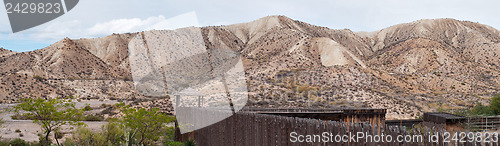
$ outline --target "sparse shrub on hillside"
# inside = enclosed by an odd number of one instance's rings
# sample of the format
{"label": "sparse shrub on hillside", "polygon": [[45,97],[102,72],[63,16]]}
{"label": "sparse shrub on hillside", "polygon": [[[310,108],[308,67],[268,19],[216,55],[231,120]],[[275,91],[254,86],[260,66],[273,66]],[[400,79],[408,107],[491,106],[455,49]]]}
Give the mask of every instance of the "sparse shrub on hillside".
{"label": "sparse shrub on hillside", "polygon": [[471,109],[463,109],[454,111],[454,113],[459,115],[466,116],[483,116],[500,115],[500,95],[497,95],[490,100],[490,104],[487,106],[486,106],[479,102]]}
{"label": "sparse shrub on hillside", "polygon": [[87,121],[103,121],[104,118],[100,116],[96,115],[89,115],[85,116],[84,120]]}
{"label": "sparse shrub on hillside", "polygon": [[45,81],[46,79],[40,76],[36,75],[32,77],[38,81]]}
{"label": "sparse shrub on hillside", "polygon": [[85,111],[89,111],[93,110],[92,106],[91,108],[90,105],[86,105],[83,110]]}
{"label": "sparse shrub on hillside", "polygon": [[483,104],[479,103],[477,103],[471,111],[472,115],[493,115],[493,112],[489,106],[484,106]]}
{"label": "sparse shrub on hillside", "polygon": [[107,104],[103,103],[103,105],[102,103],[100,107],[103,108],[107,108],[109,106]]}
{"label": "sparse shrub on hillside", "polygon": [[297,87],[297,91],[300,93],[306,92],[306,91],[310,90],[310,87],[305,85],[301,86],[299,86]]}

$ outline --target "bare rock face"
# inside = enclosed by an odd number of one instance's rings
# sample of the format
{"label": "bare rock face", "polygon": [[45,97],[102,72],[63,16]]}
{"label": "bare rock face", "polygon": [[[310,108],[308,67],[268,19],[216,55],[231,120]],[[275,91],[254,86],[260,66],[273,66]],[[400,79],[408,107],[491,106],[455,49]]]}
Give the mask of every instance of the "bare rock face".
{"label": "bare rock face", "polygon": [[[360,107],[388,108],[388,119],[401,119],[418,117],[424,112],[436,111],[438,109],[451,110],[473,106],[477,102],[483,102],[500,91],[500,32],[492,27],[472,22],[449,19],[422,20],[393,26],[374,32],[353,32],[347,29],[337,30],[312,25],[282,16],[269,16],[251,22],[224,26],[210,26],[201,28],[204,41],[207,48],[215,48],[230,49],[241,54],[246,73],[249,95],[249,102],[246,106],[265,107],[302,107],[335,108]],[[34,51],[18,53],[0,49],[0,98],[2,102],[14,102],[22,98],[48,98],[72,95],[83,98],[118,99],[142,100],[136,106],[157,106],[168,111],[173,110],[168,99],[154,99],[146,97],[136,92],[131,77],[128,43],[137,33],[115,34],[101,38],[71,40],[66,38],[46,48]],[[149,31],[146,33],[161,33],[161,31]]]}
{"label": "bare rock face", "polygon": [[103,61],[108,65],[122,69],[128,72],[130,69],[128,65],[128,44],[132,37],[138,33],[127,33],[125,34],[115,34],[102,38],[79,39],[74,42],[79,45],[84,49],[87,50],[94,55]]}

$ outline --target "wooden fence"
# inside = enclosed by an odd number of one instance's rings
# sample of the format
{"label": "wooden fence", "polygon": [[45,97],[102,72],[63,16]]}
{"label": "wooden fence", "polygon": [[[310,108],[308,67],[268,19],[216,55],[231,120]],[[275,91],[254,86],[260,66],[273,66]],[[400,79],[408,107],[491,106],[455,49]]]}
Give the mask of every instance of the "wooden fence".
{"label": "wooden fence", "polygon": [[[188,133],[182,134],[176,133],[176,140],[183,141],[190,139],[194,140],[199,146],[212,146],[229,145],[227,146],[246,145],[253,146],[258,145],[262,146],[277,145],[283,146],[308,145],[320,146],[327,145],[347,145],[388,146],[422,146],[469,145],[492,145],[497,146],[499,143],[476,143],[465,138],[461,140],[466,142],[455,142],[449,137],[450,143],[444,141],[445,137],[442,133],[447,132],[443,129],[433,128],[428,127],[408,129],[403,126],[386,126],[379,128],[366,123],[353,123],[347,124],[343,122],[300,118],[271,115],[267,115],[245,112],[240,112],[222,121],[198,130]],[[307,142],[307,137],[298,140],[300,134],[304,136],[312,135],[312,142]],[[402,141],[398,141],[398,137],[407,138],[412,138],[410,142]],[[364,138],[359,138],[358,132],[364,133]],[[323,137],[324,132],[327,132],[328,140]],[[345,141],[341,138],[348,138],[349,140]],[[199,115],[208,115],[201,112]],[[294,131],[297,135],[291,135]],[[366,135],[372,135],[371,139]],[[352,136],[356,140],[351,140]],[[431,139],[438,140],[433,142]],[[300,143],[299,140],[305,140]],[[383,142],[380,138],[384,139]],[[437,136],[431,136],[437,134]],[[389,136],[391,141],[389,142]]]}
{"label": "wooden fence", "polygon": [[473,131],[484,131],[482,130],[491,131],[496,131],[500,129],[500,116],[487,116],[483,117],[471,117],[465,118],[464,122],[467,129]]}

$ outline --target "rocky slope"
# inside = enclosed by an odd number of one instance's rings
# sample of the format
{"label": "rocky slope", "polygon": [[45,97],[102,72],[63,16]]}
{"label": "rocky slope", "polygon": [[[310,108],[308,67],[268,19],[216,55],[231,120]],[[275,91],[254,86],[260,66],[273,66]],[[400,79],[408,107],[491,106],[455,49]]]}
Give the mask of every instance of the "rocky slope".
{"label": "rocky slope", "polygon": [[8,50],[3,48],[0,48],[0,54],[4,54],[10,52],[12,52]]}
{"label": "rocky slope", "polygon": [[12,54],[16,53],[16,52],[2,48],[0,48],[0,57],[2,57]]}
{"label": "rocky slope", "polygon": [[[477,102],[484,102],[500,90],[500,56],[500,32],[492,27],[472,22],[449,19],[422,20],[393,26],[374,32],[353,32],[347,29],[337,30],[312,25],[282,16],[268,16],[252,22],[223,26],[210,26],[201,28],[206,47],[231,49],[241,53],[246,73],[250,97],[247,106],[270,107],[312,107],[331,108],[361,107],[388,108],[388,119],[416,118],[424,112],[440,110],[450,110],[472,106]],[[128,43],[137,33],[115,34],[102,38],[82,39],[72,40],[66,38],[46,48],[34,51],[17,53],[0,50],[0,99],[4,102],[14,102],[20,98],[53,97],[73,95],[81,98],[120,99],[136,100],[137,106],[158,106],[168,110],[172,109],[168,99],[154,99],[142,96],[135,91],[131,78],[128,57]]]}

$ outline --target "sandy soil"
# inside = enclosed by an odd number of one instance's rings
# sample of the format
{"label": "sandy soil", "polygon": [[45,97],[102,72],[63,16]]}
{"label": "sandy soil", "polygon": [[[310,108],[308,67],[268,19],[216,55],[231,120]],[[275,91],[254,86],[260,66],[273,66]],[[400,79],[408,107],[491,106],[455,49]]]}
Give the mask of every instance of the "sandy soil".
{"label": "sandy soil", "polygon": [[[0,137],[3,139],[11,139],[20,138],[26,141],[38,141],[38,134],[42,131],[40,126],[36,125],[30,120],[14,120],[10,117],[15,114],[11,112],[3,112],[0,116],[5,122],[0,128]],[[104,103],[107,104],[113,104],[117,101],[108,101],[88,100],[84,100],[80,102],[76,102],[76,107],[80,108],[88,104],[92,107],[97,107]],[[105,121],[100,121],[96,122],[84,121],[88,128],[94,131],[100,131],[102,126],[108,123]],[[63,133],[65,133],[64,139],[66,137],[70,137],[74,127],[67,126],[63,126]],[[0,104],[0,110],[3,111],[10,108],[16,104]],[[15,132],[18,128],[21,132]]]}

